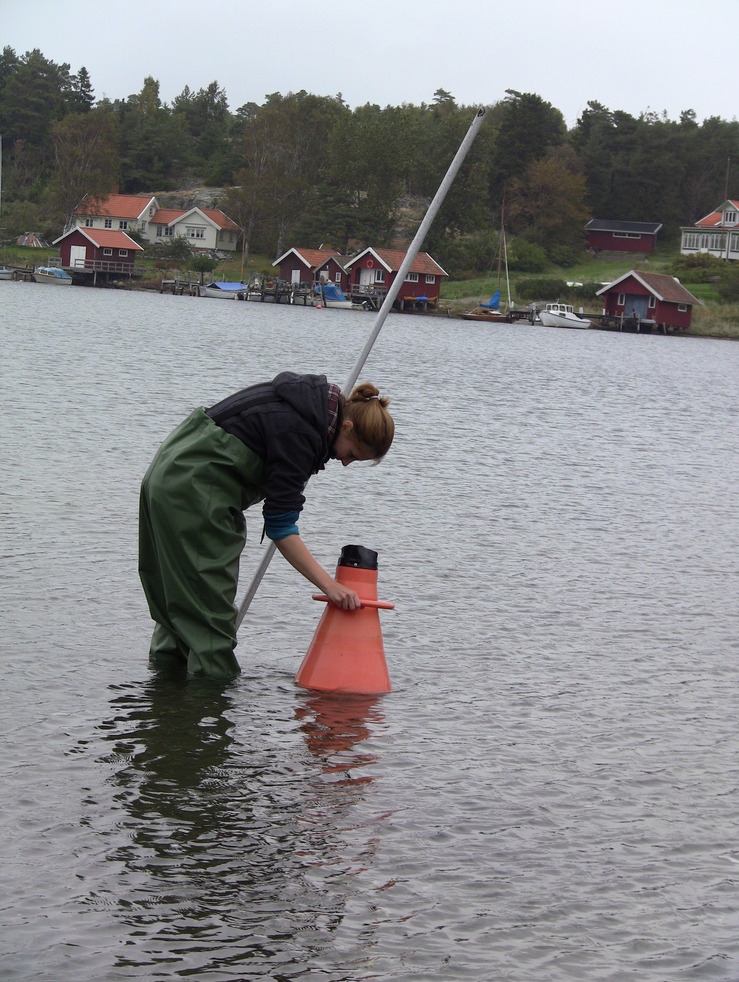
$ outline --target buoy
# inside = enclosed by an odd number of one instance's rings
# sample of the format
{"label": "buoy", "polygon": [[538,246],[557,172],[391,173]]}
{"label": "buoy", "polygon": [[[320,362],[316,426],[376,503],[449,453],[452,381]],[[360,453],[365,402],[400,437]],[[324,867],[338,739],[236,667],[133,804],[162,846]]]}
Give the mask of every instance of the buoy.
{"label": "buoy", "polygon": [[337,581],[355,591],[363,604],[359,610],[345,611],[329,601],[324,594],[313,594],[313,598],[328,603],[295,679],[296,683],[304,688],[316,691],[366,695],[380,694],[392,691],[386,663],[379,618],[379,609],[393,609],[395,604],[377,599],[377,553],[362,546],[348,545],[341,550],[336,572]]}

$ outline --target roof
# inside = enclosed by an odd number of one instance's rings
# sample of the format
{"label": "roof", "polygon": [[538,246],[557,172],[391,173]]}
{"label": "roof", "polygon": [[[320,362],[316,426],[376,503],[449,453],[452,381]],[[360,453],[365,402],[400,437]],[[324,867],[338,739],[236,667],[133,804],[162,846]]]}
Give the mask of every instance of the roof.
{"label": "roof", "polygon": [[79,232],[94,245],[100,248],[108,248],[127,249],[131,251],[144,251],[142,247],[123,231],[84,228],[77,226],[56,239],[53,244],[55,245],[62,241],[75,232]]}
{"label": "roof", "polygon": [[[403,250],[367,248],[346,262],[346,266],[349,267],[368,254],[378,260],[390,272],[397,272],[408,254]],[[408,271],[427,275],[448,276],[441,266],[434,261],[429,254],[418,252]]]}
{"label": "roof", "polygon": [[326,263],[329,259],[334,258],[338,265],[342,265],[340,254],[333,250],[314,249],[299,247],[293,247],[273,262],[273,266],[277,266],[292,253],[308,267],[313,270]]}
{"label": "roof", "polygon": [[150,195],[135,195],[113,194],[99,200],[86,195],[75,210],[74,215],[96,217],[112,217],[122,219],[138,219],[148,208],[152,202],[156,205],[156,199]]}
{"label": "roof", "polygon": [[[727,206],[739,212],[739,200],[728,199],[718,208],[702,218],[697,222],[695,227],[707,228],[722,227],[723,225],[722,219]],[[732,223],[730,227],[735,228],[735,223]]]}
{"label": "roof", "polygon": [[17,240],[17,245],[22,246],[38,248],[50,248],[49,244],[45,238],[34,232],[27,232],[20,235]]}
{"label": "roof", "polygon": [[662,274],[635,270],[631,271],[599,290],[596,295],[600,295],[612,290],[627,279],[634,278],[660,301],[692,305],[700,304],[699,300],[680,284],[676,278],[668,274]]}
{"label": "roof", "polygon": [[151,220],[152,224],[169,226],[177,223],[187,216],[197,213],[205,217],[220,230],[240,231],[239,227],[224,213],[218,209],[204,209],[197,207],[186,209],[158,209]]}
{"label": "roof", "polygon": [[662,223],[635,222],[619,220],[599,219],[593,219],[586,224],[585,229],[592,231],[606,231],[631,232],[651,235],[655,235],[662,227]]}

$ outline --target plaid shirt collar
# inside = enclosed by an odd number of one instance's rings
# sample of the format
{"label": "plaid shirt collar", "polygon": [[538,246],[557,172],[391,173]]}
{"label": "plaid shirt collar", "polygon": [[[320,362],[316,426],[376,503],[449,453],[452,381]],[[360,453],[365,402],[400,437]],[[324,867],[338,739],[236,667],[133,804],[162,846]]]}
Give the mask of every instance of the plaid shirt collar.
{"label": "plaid shirt collar", "polygon": [[341,393],[340,386],[330,383],[328,385],[328,442],[330,447],[333,443],[336,436],[337,427],[339,419],[339,412]]}

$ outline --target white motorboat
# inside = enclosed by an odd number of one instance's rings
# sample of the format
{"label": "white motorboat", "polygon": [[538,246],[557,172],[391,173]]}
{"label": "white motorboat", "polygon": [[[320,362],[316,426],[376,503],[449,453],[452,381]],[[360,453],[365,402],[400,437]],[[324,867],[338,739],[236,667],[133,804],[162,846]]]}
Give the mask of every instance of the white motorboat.
{"label": "white motorboat", "polygon": [[590,320],[578,316],[574,311],[573,306],[561,303],[547,303],[545,308],[539,312],[539,319],[541,324],[545,326],[584,329],[590,328],[591,324]]}
{"label": "white motorboat", "polygon": [[0,268],[0,280],[12,280],[12,269],[2,266]]}
{"label": "white motorboat", "polygon": [[33,278],[36,283],[48,283],[54,285],[67,286],[72,285],[73,279],[65,270],[60,267],[51,266],[37,267],[33,273]]}
{"label": "white motorboat", "polygon": [[225,299],[245,299],[248,288],[247,284],[243,282],[216,282],[215,281],[204,285],[201,289],[201,295],[212,298]]}
{"label": "white motorboat", "polygon": [[352,309],[352,301],[346,297],[341,288],[338,284],[328,282],[315,285],[313,293],[313,305],[316,307],[322,307],[346,309]]}

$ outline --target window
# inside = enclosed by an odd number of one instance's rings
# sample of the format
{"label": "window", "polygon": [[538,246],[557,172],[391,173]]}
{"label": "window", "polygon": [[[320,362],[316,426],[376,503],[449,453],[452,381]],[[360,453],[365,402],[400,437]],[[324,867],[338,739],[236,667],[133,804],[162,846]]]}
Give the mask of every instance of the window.
{"label": "window", "polygon": [[385,273],[384,269],[377,268],[375,271],[375,276],[374,281],[377,283],[384,283],[385,279]]}
{"label": "window", "polygon": [[425,279],[425,283],[431,285],[435,285],[436,281],[436,276],[433,274],[426,274]]}
{"label": "window", "polygon": [[104,248],[103,251],[103,255],[106,256],[112,256],[113,252],[112,248]]}
{"label": "window", "polygon": [[624,293],[619,293],[617,299],[617,305],[620,306],[625,306],[626,301],[626,297]]}
{"label": "window", "polygon": [[639,233],[614,231],[612,234],[614,238],[641,239],[641,234]]}
{"label": "window", "polygon": [[338,284],[342,283],[341,282],[341,272],[336,272],[335,275],[335,282]]}
{"label": "window", "polygon": [[126,249],[120,249],[118,250],[120,258],[121,257],[127,257],[128,255],[128,250]]}
{"label": "window", "polygon": [[128,221],[126,220],[119,220],[119,229],[122,230],[126,230],[128,227]]}
{"label": "window", "polygon": [[199,239],[204,239],[204,228],[200,227],[186,226],[186,234],[188,238]]}
{"label": "window", "polygon": [[156,230],[156,236],[158,237],[162,237],[163,233],[163,229],[161,225],[157,225]]}
{"label": "window", "polygon": [[147,232],[146,231],[147,227],[147,223],[146,222],[142,222],[141,225],[141,230],[142,234]]}
{"label": "window", "polygon": [[94,219],[89,217],[85,219],[85,227],[90,228],[94,227]]}
{"label": "window", "polygon": [[656,297],[652,296],[650,296],[648,302],[648,308],[651,309],[655,309],[656,307]]}
{"label": "window", "polygon": [[724,224],[728,225],[732,224],[736,224],[737,220],[737,212],[733,210],[727,210],[724,214],[723,218]]}
{"label": "window", "polygon": [[107,230],[112,228],[112,219],[108,218],[106,218],[104,222],[104,226]]}
{"label": "window", "polygon": [[418,273],[409,272],[404,280],[407,282],[411,282],[416,283],[419,281],[419,277]]}
{"label": "window", "polygon": [[167,237],[172,237],[174,234],[174,230],[171,226],[168,226],[164,227],[164,236]]}
{"label": "window", "polygon": [[679,304],[678,307],[678,311],[681,312],[687,312],[688,308],[688,304]]}

